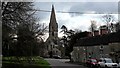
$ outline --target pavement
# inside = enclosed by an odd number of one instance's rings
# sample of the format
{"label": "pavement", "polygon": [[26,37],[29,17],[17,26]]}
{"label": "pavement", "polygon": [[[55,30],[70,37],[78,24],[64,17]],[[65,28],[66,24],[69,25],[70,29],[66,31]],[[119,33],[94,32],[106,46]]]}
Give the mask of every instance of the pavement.
{"label": "pavement", "polygon": [[48,59],[44,59],[48,61],[48,63],[50,63],[52,68],[88,68],[82,65],[74,64],[70,63],[66,63],[70,61],[69,59],[56,59],[46,58]]}

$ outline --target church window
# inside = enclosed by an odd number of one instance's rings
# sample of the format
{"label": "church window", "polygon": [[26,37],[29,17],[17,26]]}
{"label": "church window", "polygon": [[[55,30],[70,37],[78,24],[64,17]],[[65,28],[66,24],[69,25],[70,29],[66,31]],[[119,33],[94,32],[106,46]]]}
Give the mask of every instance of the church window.
{"label": "church window", "polygon": [[54,36],[54,32],[52,32],[52,36]]}

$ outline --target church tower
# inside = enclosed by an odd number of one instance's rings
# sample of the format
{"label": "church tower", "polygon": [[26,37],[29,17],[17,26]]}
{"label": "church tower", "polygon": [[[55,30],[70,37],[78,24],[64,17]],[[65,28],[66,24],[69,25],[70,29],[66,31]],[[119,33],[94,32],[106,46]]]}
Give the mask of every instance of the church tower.
{"label": "church tower", "polygon": [[60,44],[59,45],[58,31],[58,25],[56,19],[54,7],[52,4],[52,9],[50,18],[49,29],[49,36],[47,40],[46,41],[46,48],[49,55],[51,54],[49,53],[52,53],[51,56],[56,55],[61,55],[61,51],[58,49]]}
{"label": "church tower", "polygon": [[51,14],[49,26],[49,38],[51,38],[51,40],[54,39],[56,40],[58,37],[58,25],[56,19],[54,7],[52,4],[52,9]]}

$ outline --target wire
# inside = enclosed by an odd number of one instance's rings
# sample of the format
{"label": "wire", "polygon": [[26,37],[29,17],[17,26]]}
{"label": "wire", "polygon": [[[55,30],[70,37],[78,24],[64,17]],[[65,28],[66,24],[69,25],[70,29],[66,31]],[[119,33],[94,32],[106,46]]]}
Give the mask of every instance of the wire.
{"label": "wire", "polygon": [[50,12],[52,11],[44,10],[36,10],[39,11],[46,12]]}
{"label": "wire", "polygon": [[[56,13],[73,13],[80,14],[84,14],[84,12],[72,12],[60,11],[56,11]],[[46,12],[50,12],[52,11],[46,10],[37,10],[36,11]],[[104,13],[85,13],[88,14],[106,14]],[[114,14],[112,13],[107,13],[110,14]],[[115,14],[116,14],[116,13],[115,12]]]}
{"label": "wire", "polygon": [[[68,12],[60,11],[56,11],[56,13],[77,13],[84,14],[81,12]],[[46,12],[50,12],[52,11],[46,10],[35,10],[38,11]]]}

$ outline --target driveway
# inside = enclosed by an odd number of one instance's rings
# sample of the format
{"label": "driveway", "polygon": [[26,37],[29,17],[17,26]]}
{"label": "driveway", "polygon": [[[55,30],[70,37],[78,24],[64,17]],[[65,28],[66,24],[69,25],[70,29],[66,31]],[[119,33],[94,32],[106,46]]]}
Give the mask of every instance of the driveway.
{"label": "driveway", "polygon": [[53,68],[88,68],[86,67],[85,67],[82,65],[73,64],[69,63],[65,63],[69,61],[69,59],[52,59],[48,58],[50,59],[44,59],[48,61],[48,63],[50,63],[52,67]]}

